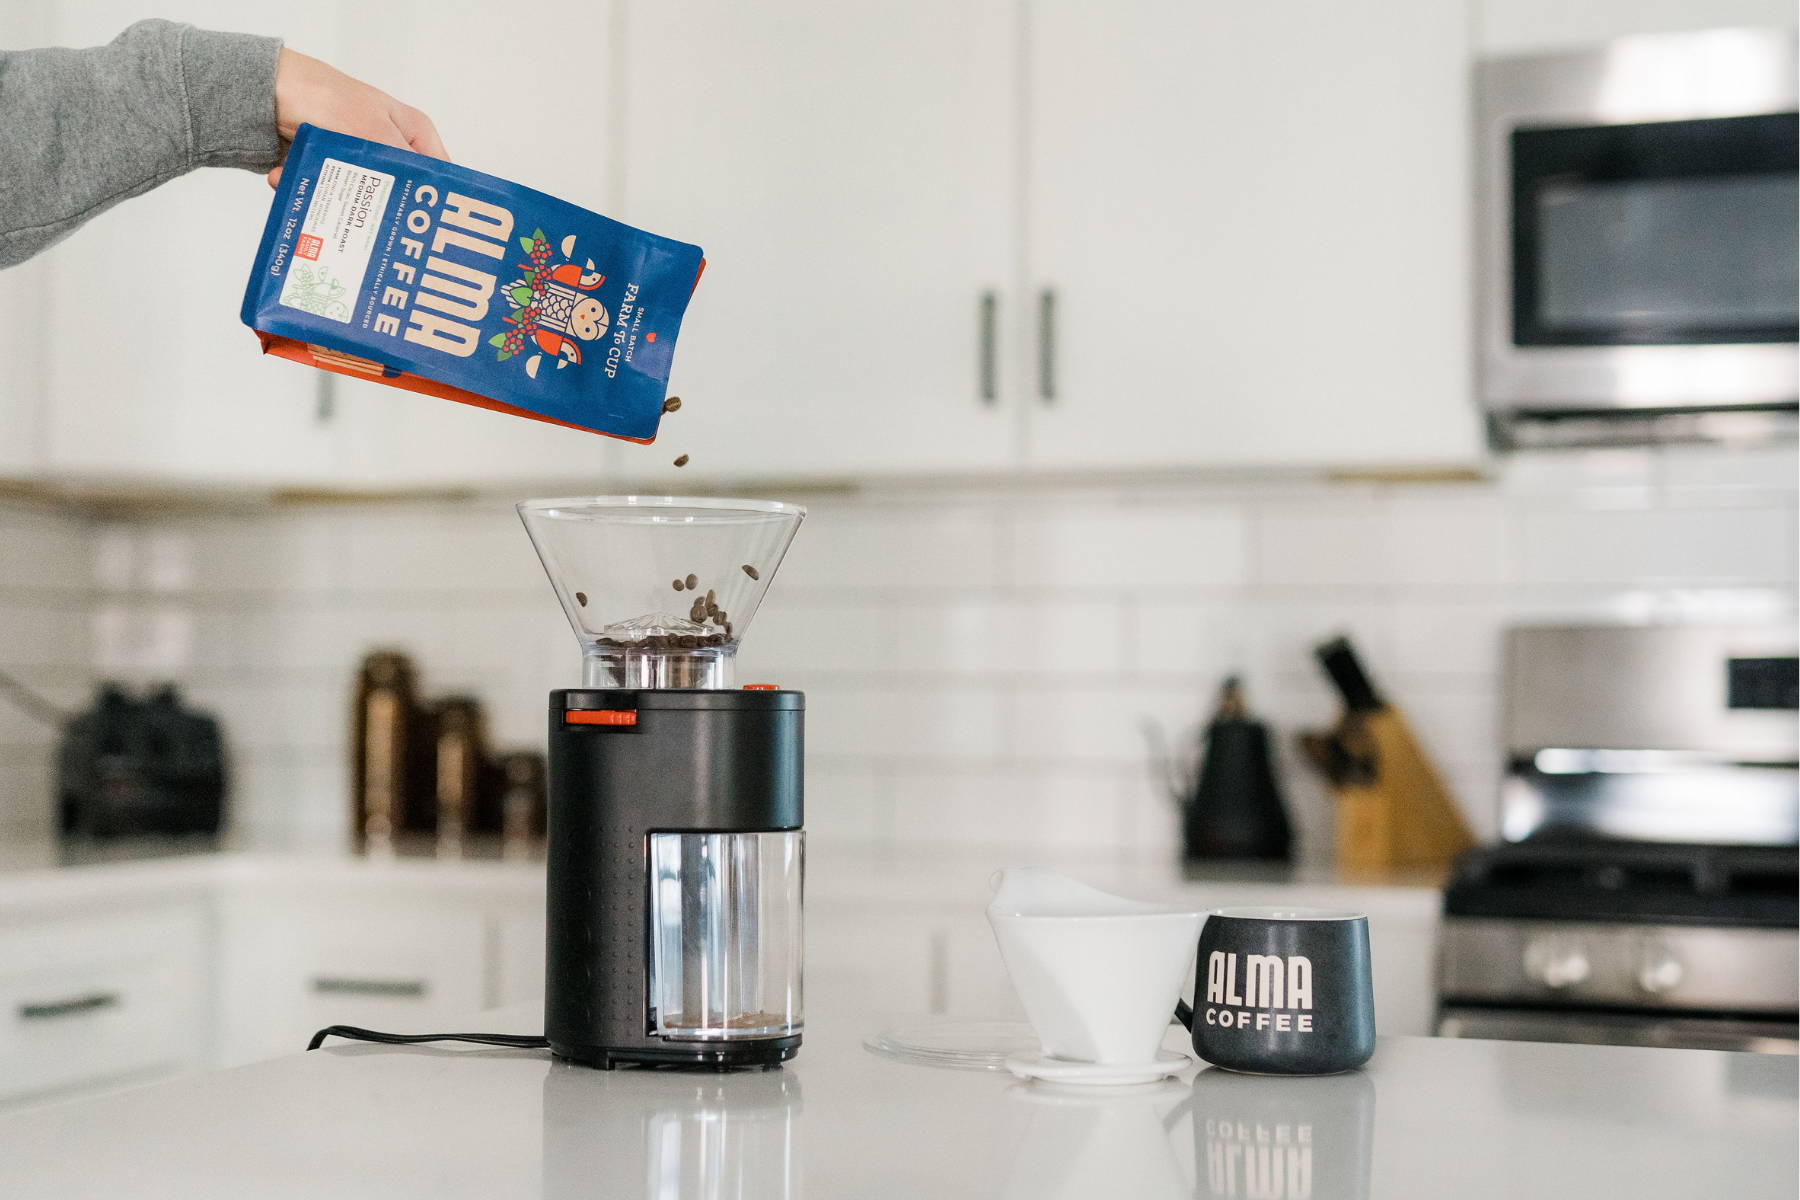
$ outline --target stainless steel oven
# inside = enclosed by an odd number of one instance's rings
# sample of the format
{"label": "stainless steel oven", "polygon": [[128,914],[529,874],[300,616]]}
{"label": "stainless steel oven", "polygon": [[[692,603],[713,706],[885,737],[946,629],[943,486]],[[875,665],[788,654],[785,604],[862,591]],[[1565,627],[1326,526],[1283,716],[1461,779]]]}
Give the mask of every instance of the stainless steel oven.
{"label": "stainless steel oven", "polygon": [[1800,740],[1800,667],[1793,625],[1515,628],[1506,636],[1502,722],[1507,765],[1502,794],[1502,843],[1474,850],[1457,861],[1445,892],[1438,958],[1438,1033],[1453,1036],[1800,1052]]}
{"label": "stainless steel oven", "polygon": [[1490,61],[1480,67],[1482,393],[1500,445],[1603,443],[1782,432],[1794,428],[1800,284],[1800,204],[1796,144],[1796,40],[1792,30],[1730,29],[1625,38],[1593,51]]}

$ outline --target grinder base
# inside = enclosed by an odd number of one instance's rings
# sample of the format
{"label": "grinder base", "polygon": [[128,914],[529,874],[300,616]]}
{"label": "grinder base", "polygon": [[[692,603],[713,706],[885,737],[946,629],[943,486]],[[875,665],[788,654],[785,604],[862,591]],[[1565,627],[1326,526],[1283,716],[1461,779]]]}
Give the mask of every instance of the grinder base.
{"label": "grinder base", "polygon": [[608,1047],[569,1045],[552,1042],[550,1048],[555,1057],[604,1070],[627,1064],[708,1069],[721,1071],[760,1066],[766,1069],[776,1067],[796,1054],[802,1038],[796,1035],[725,1043],[695,1043],[683,1046]]}

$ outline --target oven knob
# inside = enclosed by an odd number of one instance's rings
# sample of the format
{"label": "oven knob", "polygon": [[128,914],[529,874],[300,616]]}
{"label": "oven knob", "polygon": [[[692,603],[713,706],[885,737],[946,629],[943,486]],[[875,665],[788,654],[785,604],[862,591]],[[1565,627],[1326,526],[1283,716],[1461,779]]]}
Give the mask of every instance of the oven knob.
{"label": "oven knob", "polygon": [[1587,954],[1578,943],[1556,938],[1547,938],[1531,941],[1525,952],[1524,967],[1528,977],[1552,989],[1561,990],[1576,986],[1588,980],[1591,969]]}
{"label": "oven knob", "polygon": [[1636,972],[1636,981],[1643,992],[1653,995],[1660,995],[1668,992],[1679,986],[1685,975],[1683,964],[1665,947],[1656,943],[1650,943],[1641,948],[1638,957]]}

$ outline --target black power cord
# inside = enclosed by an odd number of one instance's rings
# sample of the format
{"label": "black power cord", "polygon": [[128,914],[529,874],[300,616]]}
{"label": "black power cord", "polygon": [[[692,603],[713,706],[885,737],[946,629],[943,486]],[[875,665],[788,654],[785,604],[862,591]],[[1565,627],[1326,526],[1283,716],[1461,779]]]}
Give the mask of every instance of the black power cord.
{"label": "black power cord", "polygon": [[547,1040],[544,1036],[474,1033],[454,1033],[421,1035],[388,1033],[344,1025],[333,1025],[320,1030],[313,1036],[306,1048],[309,1052],[320,1048],[327,1038],[333,1037],[385,1044],[410,1044],[443,1041],[455,1041],[523,1049],[549,1048]]}

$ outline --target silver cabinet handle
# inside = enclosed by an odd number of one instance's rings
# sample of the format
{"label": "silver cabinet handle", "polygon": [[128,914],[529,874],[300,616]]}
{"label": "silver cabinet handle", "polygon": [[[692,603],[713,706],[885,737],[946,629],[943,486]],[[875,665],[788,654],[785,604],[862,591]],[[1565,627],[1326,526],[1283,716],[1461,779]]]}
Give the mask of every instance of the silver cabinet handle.
{"label": "silver cabinet handle", "polygon": [[991,409],[997,402],[997,325],[998,293],[992,290],[981,292],[979,307],[979,343],[978,380],[980,400]]}
{"label": "silver cabinet handle", "polygon": [[17,1014],[20,1020],[46,1020],[78,1015],[116,1006],[122,998],[116,993],[91,993],[84,995],[51,1001],[22,1003],[17,1008]]}
{"label": "silver cabinet handle", "polygon": [[317,994],[423,998],[428,988],[424,980],[388,980],[322,976],[312,978],[311,988]]}
{"label": "silver cabinet handle", "polygon": [[318,374],[315,415],[318,424],[329,424],[335,416],[335,395],[336,391],[335,374],[329,371],[320,370]]}
{"label": "silver cabinet handle", "polygon": [[1056,400],[1055,357],[1055,319],[1056,295],[1053,288],[1042,288],[1039,299],[1038,358],[1038,392],[1041,401],[1047,405]]}

